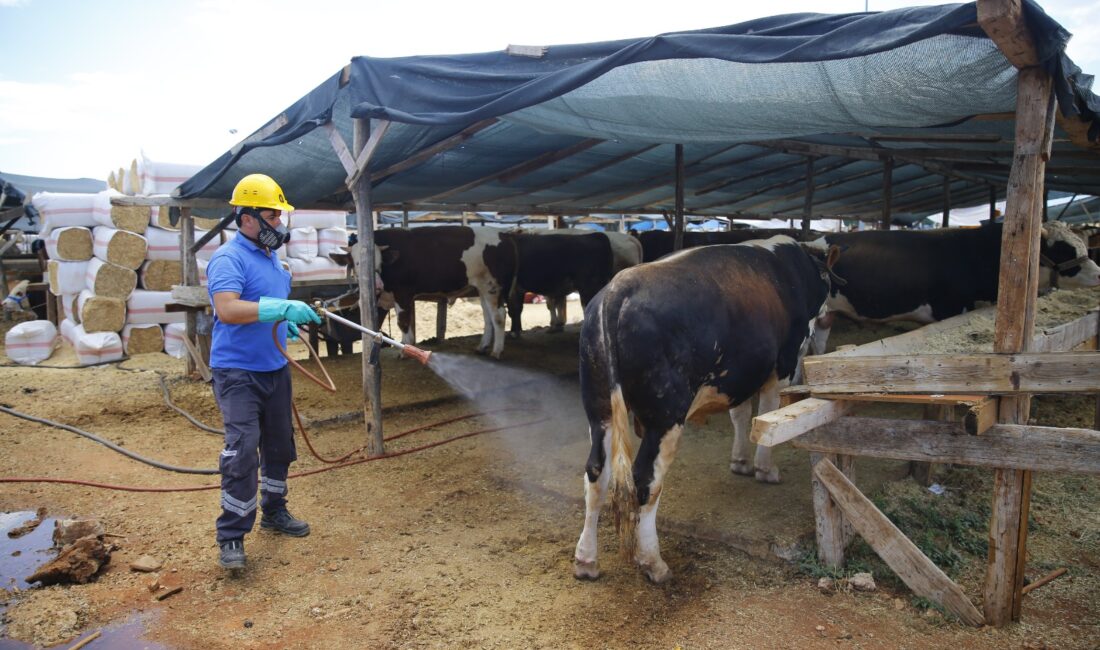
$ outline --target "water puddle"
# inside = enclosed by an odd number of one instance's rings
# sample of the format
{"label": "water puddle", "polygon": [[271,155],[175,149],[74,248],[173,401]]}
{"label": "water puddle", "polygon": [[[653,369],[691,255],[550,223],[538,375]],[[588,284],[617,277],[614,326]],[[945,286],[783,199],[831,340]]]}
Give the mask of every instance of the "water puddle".
{"label": "water puddle", "polygon": [[[52,541],[55,517],[44,517],[41,522],[33,531],[16,538],[9,538],[8,532],[35,518],[35,512],[23,511],[0,514],[0,590],[7,593],[0,594],[0,620],[10,604],[19,597],[14,591],[34,588],[32,584],[25,581],[38,567],[53,558]],[[149,615],[142,615],[102,629],[99,637],[86,646],[90,650],[98,648],[108,648],[120,650],[167,650],[165,646],[141,638],[145,630],[143,621]],[[34,645],[8,638],[4,626],[0,622],[0,650],[34,650]],[[83,632],[76,638],[49,648],[69,648],[81,640],[95,633],[94,628]]]}

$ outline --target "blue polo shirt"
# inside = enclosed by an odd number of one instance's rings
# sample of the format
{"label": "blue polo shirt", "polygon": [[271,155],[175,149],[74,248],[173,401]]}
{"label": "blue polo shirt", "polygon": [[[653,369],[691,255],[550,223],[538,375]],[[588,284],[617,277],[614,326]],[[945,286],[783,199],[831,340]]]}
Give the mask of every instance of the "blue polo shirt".
{"label": "blue polo shirt", "polygon": [[[212,305],[214,294],[222,292],[238,293],[242,300],[257,302],[262,296],[286,299],[290,293],[291,276],[281,265],[275,252],[268,252],[239,233],[232,241],[218,249],[211,258],[207,267],[208,289]],[[209,364],[213,368],[229,368],[263,372],[279,370],[288,363],[271,340],[272,323],[264,322],[237,325],[220,322],[215,311]],[[286,321],[279,323],[278,334],[280,343],[286,348]]]}

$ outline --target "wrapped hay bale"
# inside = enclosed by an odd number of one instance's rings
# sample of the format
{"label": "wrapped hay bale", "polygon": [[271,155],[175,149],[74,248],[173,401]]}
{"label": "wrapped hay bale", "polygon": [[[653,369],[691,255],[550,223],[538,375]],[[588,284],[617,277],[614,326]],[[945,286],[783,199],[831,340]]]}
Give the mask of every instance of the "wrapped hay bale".
{"label": "wrapped hay bale", "polygon": [[212,229],[222,220],[219,218],[215,218],[193,217],[193,221],[196,229],[196,242],[201,236],[200,231],[207,231]]}
{"label": "wrapped hay bale", "polygon": [[74,323],[79,324],[79,312],[77,305],[80,291],[84,290],[84,285],[79,291],[71,294],[63,294],[61,297],[62,309],[64,317],[73,321]]}
{"label": "wrapped hay bale", "polygon": [[147,239],[141,235],[107,226],[98,226],[93,229],[93,254],[100,259],[135,271],[146,258],[147,248]]}
{"label": "wrapped hay bale", "polygon": [[51,322],[44,320],[35,320],[21,323],[10,329],[5,336],[5,350],[7,355],[12,361],[24,365],[35,365],[51,356],[58,343],[57,329]]}
{"label": "wrapped hay bale", "polygon": [[318,231],[318,248],[317,255],[321,257],[329,257],[329,253],[345,253],[345,248],[348,244],[348,231],[344,228],[327,228]]}
{"label": "wrapped hay bale", "polygon": [[92,231],[84,227],[68,226],[51,230],[47,236],[45,246],[49,258],[64,261],[86,261],[92,258],[93,250]]}
{"label": "wrapped hay bale", "polygon": [[120,298],[94,295],[90,290],[86,289],[79,296],[77,302],[77,312],[79,316],[79,322],[87,333],[103,332],[119,332],[125,324],[126,312],[126,303]]}
{"label": "wrapped hay bale", "polygon": [[300,228],[309,227],[318,230],[330,228],[346,228],[348,212],[341,211],[297,210],[290,213],[286,224],[288,228]]}
{"label": "wrapped hay bale", "polygon": [[97,224],[94,213],[95,194],[85,193],[62,193],[38,192],[32,198],[32,205],[38,210],[42,224],[40,235],[46,235],[58,228],[71,227],[91,227]]}
{"label": "wrapped hay bale", "polygon": [[318,241],[317,230],[311,227],[304,227],[300,228],[295,228],[290,230],[290,240],[286,243],[287,255],[291,258],[297,258],[303,260],[310,260],[318,256]]}
{"label": "wrapped hay bale", "polygon": [[140,162],[137,167],[140,184],[140,192],[145,195],[170,195],[172,191],[202,169],[203,165],[179,163],[172,163],[152,160],[143,154]]}
{"label": "wrapped hay bale", "polygon": [[137,324],[129,324],[123,327],[121,335],[122,344],[126,354],[132,356],[137,354],[152,353],[160,353],[164,347],[164,337],[162,327],[156,324],[143,325]]}
{"label": "wrapped hay bale", "polygon": [[133,292],[137,284],[137,273],[130,269],[103,261],[96,256],[87,263],[86,276],[86,287],[96,295],[125,299]]}
{"label": "wrapped hay bale", "polygon": [[184,322],[186,318],[185,312],[166,312],[166,304],[173,302],[170,291],[149,291],[140,289],[134,291],[127,301],[127,309],[126,322],[130,324],[157,324],[180,323]]}
{"label": "wrapped hay bale", "polygon": [[142,289],[153,291],[170,291],[172,286],[182,282],[182,263],[177,260],[148,260],[140,267],[139,274],[140,285]]}
{"label": "wrapped hay bale", "polygon": [[186,331],[186,327],[184,323],[173,323],[164,326],[164,352],[173,357],[179,359],[185,358],[188,353],[183,341]]}
{"label": "wrapped hay bale", "polygon": [[117,181],[115,172],[113,170],[109,172],[107,180],[108,187],[117,191],[119,190],[119,186]]}
{"label": "wrapped hay bale", "polygon": [[[217,249],[221,246],[223,238],[224,231],[218,233],[199,250],[196,253],[196,258],[202,260],[209,260]],[[196,221],[196,226],[194,230],[194,239],[196,243],[208,233],[210,229],[200,229]],[[214,220],[215,226],[219,220]]]}
{"label": "wrapped hay bale", "polygon": [[98,332],[88,333],[82,325],[76,325],[71,329],[72,344],[80,364],[85,365],[121,359],[123,355],[123,347],[119,335],[115,332]]}
{"label": "wrapped hay bale", "polygon": [[287,261],[293,281],[320,280],[344,280],[347,276],[347,268],[326,257],[317,257],[307,260],[291,257]]}
{"label": "wrapped hay bale", "polygon": [[148,214],[149,206],[120,206],[112,205],[110,201],[112,197],[123,196],[120,192],[113,189],[109,189],[95,195],[93,215],[98,225],[102,225],[140,234],[144,233],[149,224]]}
{"label": "wrapped hay bale", "polygon": [[169,209],[167,206],[154,206],[149,209],[149,225],[156,228],[160,228],[170,230],[178,230],[180,226],[171,224]]}
{"label": "wrapped hay bale", "polygon": [[88,261],[78,261],[72,262],[50,259],[47,264],[47,276],[50,292],[54,295],[76,294],[85,288],[86,284],[85,274],[89,263]]}
{"label": "wrapped hay bale", "polygon": [[181,233],[177,230],[168,230],[157,227],[150,227],[145,234],[147,242],[146,257],[150,260],[180,260],[180,243]]}
{"label": "wrapped hay bale", "polygon": [[74,322],[71,318],[65,317],[60,324],[59,331],[62,339],[71,345],[75,345],[75,341],[73,333],[78,324]]}

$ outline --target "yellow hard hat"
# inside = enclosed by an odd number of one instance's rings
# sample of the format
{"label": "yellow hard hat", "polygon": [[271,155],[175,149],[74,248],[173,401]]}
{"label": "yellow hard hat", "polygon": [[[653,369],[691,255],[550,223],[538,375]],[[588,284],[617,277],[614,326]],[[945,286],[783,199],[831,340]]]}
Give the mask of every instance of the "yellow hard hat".
{"label": "yellow hard hat", "polygon": [[276,210],[291,211],[295,210],[286,200],[282,190],[275,180],[265,174],[249,174],[241,179],[234,188],[230,201],[230,205],[244,207],[262,208]]}

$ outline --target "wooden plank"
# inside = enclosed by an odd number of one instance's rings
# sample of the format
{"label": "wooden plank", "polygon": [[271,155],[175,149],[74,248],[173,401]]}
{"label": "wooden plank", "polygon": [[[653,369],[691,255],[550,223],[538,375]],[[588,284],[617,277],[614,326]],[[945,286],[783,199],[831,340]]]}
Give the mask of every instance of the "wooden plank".
{"label": "wooden plank", "polygon": [[532,194],[563,185],[631,159],[659,146],[657,143],[642,148],[630,151],[587,168],[575,174],[546,183],[536,187],[524,190],[515,194],[500,196],[496,200],[502,200]]}
{"label": "wooden plank", "polygon": [[353,177],[356,173],[357,169],[354,157],[348,148],[341,135],[332,121],[324,123],[323,127],[326,131],[331,145],[346,173],[349,177]]}
{"label": "wooden plank", "polygon": [[[823,565],[836,569],[841,568],[844,563],[845,537],[845,524],[842,512],[816,474],[811,472],[812,499],[815,517],[815,533],[818,559]],[[828,455],[812,452],[810,453],[811,468],[826,459],[833,463],[839,463],[837,455]]]}
{"label": "wooden plank", "polygon": [[370,178],[373,184],[394,174],[407,170],[420,164],[435,156],[459,145],[477,133],[497,123],[497,118],[489,118],[469,126],[457,133],[444,139],[433,145],[429,146],[404,160],[379,171],[372,173]]}
{"label": "wooden plank", "polygon": [[[180,239],[181,271],[184,286],[199,286],[196,255],[192,250],[194,242],[194,224],[191,214],[191,209],[183,206],[180,210],[180,220],[179,224],[181,235]],[[197,328],[197,314],[193,312],[188,312],[185,317],[185,345],[194,342]],[[185,363],[185,373],[189,376],[196,372],[195,354],[188,354]],[[192,351],[193,345],[188,345],[188,350]]]}
{"label": "wooden plank", "polygon": [[897,420],[848,416],[821,426],[793,440],[791,446],[811,451],[902,460],[958,464],[983,467],[1092,474],[1100,474],[1100,432],[1088,429],[1047,427],[1028,425],[995,424],[980,436],[961,435],[959,424],[922,420]]}
{"label": "wooden plank", "polygon": [[821,426],[844,416],[854,408],[855,403],[839,400],[825,400],[809,398],[758,416],[754,418],[750,435],[753,442],[766,447],[771,447],[793,439]]}
{"label": "wooden plank", "polygon": [[110,198],[110,205],[148,207],[172,207],[222,210],[231,208],[227,200],[204,198],[196,198],[184,199],[167,196],[143,196],[115,195]]}
{"label": "wooden plank", "polygon": [[345,180],[345,186],[352,187],[358,179],[366,170],[369,163],[381,141],[393,123],[387,120],[374,120],[372,126],[369,138],[362,149],[355,158],[355,172]]}
{"label": "wooden plank", "polygon": [[282,113],[265,125],[236,144],[229,151],[235,155],[239,153],[246,144],[262,141],[288,124],[289,120],[286,113]]}
{"label": "wooden plank", "polygon": [[1058,352],[1069,351],[1095,338],[1097,330],[1100,325],[1100,312],[1095,310],[1075,320],[1053,328],[1046,329],[1034,335],[1029,350],[1033,352]]}
{"label": "wooden plank", "polygon": [[682,250],[685,223],[684,218],[684,184],[685,180],[684,163],[684,148],[682,144],[676,144],[674,152],[674,179],[675,191],[674,206],[673,251]]}
{"label": "wooden plank", "polygon": [[930,560],[884,515],[843,474],[834,464],[824,459],[814,465],[813,474],[825,487],[834,501],[854,528],[914,593],[939,604],[966,624],[980,626],[983,622],[982,614],[973,605],[959,586],[954,583]]}
{"label": "wooden plank", "polygon": [[447,324],[448,303],[448,299],[439,299],[437,303],[436,336],[437,340],[441,342],[445,340]]}
{"label": "wooden plank", "polygon": [[812,390],[810,394],[814,398],[827,399],[841,399],[856,402],[877,402],[928,405],[963,406],[971,407],[989,398],[984,395],[974,395],[956,394],[950,395],[938,394],[872,393],[854,393],[850,394],[832,393],[821,393]]}
{"label": "wooden plank", "polygon": [[1100,392],[1100,352],[1027,353],[1016,354],[976,354],[956,355],[833,357],[828,355],[806,358],[803,363],[805,383],[818,392],[835,393],[901,392],[908,393],[990,393],[995,394]]}
{"label": "wooden plank", "polygon": [[993,397],[987,397],[978,403],[971,406],[963,418],[963,429],[970,435],[982,435],[996,424],[999,411],[999,398]]}
{"label": "wooden plank", "polygon": [[814,182],[814,157],[807,157],[806,161],[805,184],[805,195],[803,207],[803,217],[801,227],[803,234],[808,233],[811,227],[811,222],[813,199],[815,189]]}
{"label": "wooden plank", "polygon": [[1040,60],[1023,16],[1022,4],[1020,0],[980,0],[977,4],[977,12],[979,25],[1013,65],[1021,69],[1039,64]]}
{"label": "wooden plank", "polygon": [[880,224],[880,228],[884,230],[890,230],[892,221],[893,185],[893,177],[894,159],[888,156],[884,161],[882,199],[882,216]]}

